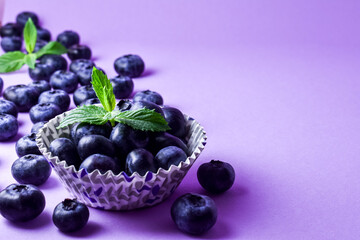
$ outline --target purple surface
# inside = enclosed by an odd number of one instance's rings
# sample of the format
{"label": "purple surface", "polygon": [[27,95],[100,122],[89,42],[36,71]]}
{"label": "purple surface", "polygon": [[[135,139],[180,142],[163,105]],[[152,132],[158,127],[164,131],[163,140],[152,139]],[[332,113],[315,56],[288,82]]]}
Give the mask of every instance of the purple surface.
{"label": "purple surface", "polygon": [[[212,196],[218,207],[218,221],[211,231],[199,238],[217,239],[360,239],[360,180],[359,176],[360,136],[360,46],[360,2],[356,0],[328,1],[197,1],[114,1],[30,1],[6,1],[3,22],[14,21],[16,14],[24,9],[38,12],[43,27],[49,29],[55,38],[61,31],[69,29],[79,31],[82,43],[91,46],[96,64],[103,68],[110,77],[115,76],[113,61],[122,54],[133,53],[141,55],[145,61],[147,69],[143,77],[135,80],[135,91],[150,89],[161,93],[166,104],[178,107],[202,123],[208,134],[208,143],[204,151],[179,187],[168,200],[152,208],[128,212],[107,212],[90,208],[90,223],[80,232],[66,235],[58,231],[51,222],[51,214],[56,204],[69,196],[53,172],[46,185],[41,186],[47,201],[44,213],[34,221],[22,224],[13,224],[0,217],[1,239],[69,239],[74,238],[113,239],[184,239],[193,238],[178,231],[170,218],[170,206],[177,197],[188,192],[204,193],[196,178],[196,170],[201,163],[216,159],[230,162],[236,170],[236,181],[232,189],[223,195]],[[32,125],[27,114],[19,114],[20,128],[18,136],[10,142],[0,144],[0,189],[14,182],[10,172],[11,163],[16,159],[14,141],[30,131]],[[17,73],[2,75],[6,86],[31,82],[25,67]]]}

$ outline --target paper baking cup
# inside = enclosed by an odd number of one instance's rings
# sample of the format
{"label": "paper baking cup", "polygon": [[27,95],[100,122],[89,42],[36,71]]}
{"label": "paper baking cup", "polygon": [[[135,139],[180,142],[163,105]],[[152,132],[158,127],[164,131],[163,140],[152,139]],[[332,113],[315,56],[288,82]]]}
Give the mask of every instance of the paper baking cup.
{"label": "paper baking cup", "polygon": [[185,162],[181,162],[178,166],[173,165],[167,170],[160,168],[157,173],[147,172],[146,176],[141,176],[136,172],[129,177],[124,171],[115,176],[111,170],[102,175],[97,169],[89,174],[84,169],[76,170],[73,165],[68,166],[66,162],[56,156],[52,156],[49,150],[50,143],[57,138],[63,137],[70,138],[70,127],[66,127],[61,129],[55,129],[67,113],[64,113],[52,119],[39,130],[36,140],[38,146],[41,152],[49,162],[52,167],[58,175],[65,188],[79,201],[91,207],[108,210],[128,210],[156,205],[171,195],[180,183],[188,171],[205,147],[207,137],[203,127],[195,120],[189,116],[185,115],[188,133],[187,137],[188,141],[188,157]]}

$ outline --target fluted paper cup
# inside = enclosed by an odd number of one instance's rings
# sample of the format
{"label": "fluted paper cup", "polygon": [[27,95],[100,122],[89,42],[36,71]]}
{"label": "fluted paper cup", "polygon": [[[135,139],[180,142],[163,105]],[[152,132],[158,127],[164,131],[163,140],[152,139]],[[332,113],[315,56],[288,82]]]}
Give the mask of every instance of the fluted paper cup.
{"label": "fluted paper cup", "polygon": [[184,114],[188,131],[187,137],[188,157],[185,162],[181,162],[178,166],[173,165],[167,170],[159,168],[157,173],[147,172],[146,176],[141,176],[136,172],[129,177],[124,171],[115,176],[111,170],[103,174],[96,170],[88,174],[84,169],[76,170],[73,165],[69,166],[64,160],[52,155],[49,150],[50,143],[57,138],[63,137],[70,138],[70,127],[66,127],[61,129],[55,129],[67,113],[64,113],[52,119],[38,132],[36,140],[38,146],[41,152],[49,162],[52,167],[58,175],[61,181],[70,194],[79,201],[91,207],[108,210],[128,210],[156,205],[171,195],[180,183],[188,171],[205,147],[207,137],[203,127],[194,119]]}

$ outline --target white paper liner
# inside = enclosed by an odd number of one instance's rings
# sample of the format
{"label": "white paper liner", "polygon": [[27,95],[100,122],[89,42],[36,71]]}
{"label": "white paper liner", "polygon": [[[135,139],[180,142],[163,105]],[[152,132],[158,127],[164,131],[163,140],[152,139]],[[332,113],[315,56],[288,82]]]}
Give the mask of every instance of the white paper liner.
{"label": "white paper liner", "polygon": [[206,144],[206,134],[202,126],[192,118],[184,114],[186,121],[188,132],[187,138],[188,142],[187,144],[189,156],[184,163],[182,162],[177,166],[172,165],[167,171],[161,168],[156,173],[148,172],[145,176],[141,176],[136,172],[129,177],[123,172],[115,176],[111,171],[101,174],[97,169],[89,174],[84,169],[76,170],[74,166],[68,166],[65,161],[60,161],[57,156],[52,156],[49,150],[50,143],[57,138],[70,136],[70,128],[55,129],[67,113],[64,113],[52,119],[39,130],[36,140],[38,147],[58,175],[65,188],[79,201],[91,207],[108,210],[128,210],[155,205],[161,202],[172,194],[202,151]]}

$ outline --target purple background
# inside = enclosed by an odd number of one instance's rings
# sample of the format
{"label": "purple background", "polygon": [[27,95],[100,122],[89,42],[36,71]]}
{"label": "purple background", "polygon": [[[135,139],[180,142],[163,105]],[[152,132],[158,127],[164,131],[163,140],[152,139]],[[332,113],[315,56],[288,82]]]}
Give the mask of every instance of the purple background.
{"label": "purple background", "polygon": [[[193,237],[179,232],[172,222],[169,214],[170,206],[177,197],[187,192],[206,193],[197,182],[196,171],[201,163],[216,159],[230,162],[236,170],[236,182],[231,190],[222,195],[212,196],[218,207],[218,221],[212,229],[200,238],[215,239],[360,239],[360,174],[360,135],[360,46],[360,2],[356,0],[284,1],[214,1],[210,0],[158,1],[137,0],[133,1],[6,1],[3,19],[5,23],[14,20],[18,11],[29,10],[37,12],[44,28],[50,29],[54,39],[62,30],[76,30],[81,36],[81,42],[90,46],[97,65],[103,68],[110,77],[115,76],[113,61],[122,54],[133,53],[141,55],[145,61],[147,69],[144,77],[135,80],[135,90],[155,90],[163,95],[165,103],[179,108],[202,123],[208,134],[208,143],[204,151],[177,190],[169,199],[156,207],[129,212],[108,212],[92,209],[89,223],[82,231],[69,235],[59,232],[51,223],[51,214],[56,204],[69,196],[53,173],[47,183],[40,187],[46,196],[47,204],[44,213],[33,222],[17,225],[0,218],[1,239],[57,239],[70,238],[119,239],[185,239]],[[10,172],[11,163],[16,159],[14,144],[17,139],[30,131],[32,125],[27,114],[19,114],[20,129],[16,140],[0,145],[0,189],[14,182]],[[25,67],[17,73],[2,75],[6,86],[31,82]]]}

